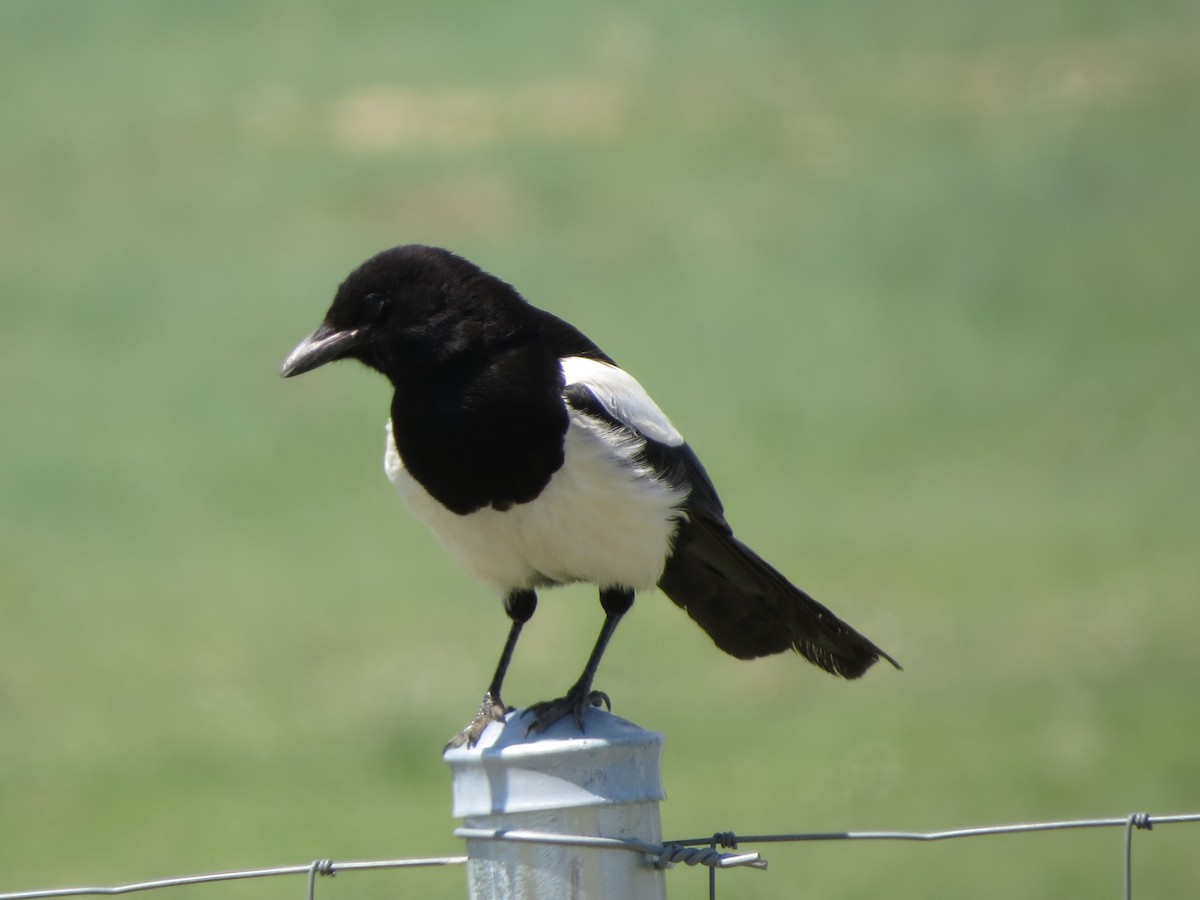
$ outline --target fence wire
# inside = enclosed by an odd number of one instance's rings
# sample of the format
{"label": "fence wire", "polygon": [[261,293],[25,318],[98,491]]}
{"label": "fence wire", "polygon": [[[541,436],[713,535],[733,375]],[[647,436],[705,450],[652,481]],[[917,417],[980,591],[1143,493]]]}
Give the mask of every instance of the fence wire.
{"label": "fence wire", "polygon": [[[716,899],[716,870],[741,866],[764,869],[768,866],[757,852],[719,853],[718,848],[737,850],[741,844],[792,843],[838,841],[910,841],[923,842],[1076,829],[1124,828],[1124,897],[1132,900],[1132,851],[1134,830],[1151,830],[1154,826],[1200,822],[1200,813],[1161,815],[1135,813],[1120,817],[1099,818],[1008,824],[928,832],[902,831],[815,832],[739,835],[732,832],[717,832],[711,836],[679,840],[658,844],[585,835],[567,835],[529,830],[513,831],[461,828],[454,833],[464,838],[575,846],[640,853],[659,868],[668,868],[679,862],[709,867],[709,900]],[[0,893],[0,900],[46,900],[50,898],[114,895],[228,881],[304,875],[307,879],[307,900],[315,900],[317,878],[350,871],[456,866],[469,862],[466,856],[439,857],[356,861],[315,860],[306,864],[181,876],[102,887],[76,887]],[[688,849],[695,847],[709,848],[698,851]]]}

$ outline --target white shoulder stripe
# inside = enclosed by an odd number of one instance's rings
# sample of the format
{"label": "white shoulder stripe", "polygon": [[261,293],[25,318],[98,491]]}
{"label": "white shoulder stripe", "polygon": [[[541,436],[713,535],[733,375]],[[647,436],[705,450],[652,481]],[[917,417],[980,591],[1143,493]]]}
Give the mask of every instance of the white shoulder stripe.
{"label": "white shoulder stripe", "polygon": [[618,367],[599,361],[582,357],[568,357],[560,361],[566,385],[580,384],[587,387],[611,416],[650,439],[668,446],[681,446],[684,442],[683,437],[636,379]]}

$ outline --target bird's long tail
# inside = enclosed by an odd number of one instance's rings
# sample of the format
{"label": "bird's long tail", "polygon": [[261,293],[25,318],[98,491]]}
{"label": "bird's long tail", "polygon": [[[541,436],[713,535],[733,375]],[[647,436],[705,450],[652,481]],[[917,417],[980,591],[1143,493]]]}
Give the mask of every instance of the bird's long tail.
{"label": "bird's long tail", "polygon": [[812,663],[833,674],[852,679],[862,676],[880,657],[901,668],[893,658],[800,589],[733,536],[726,522],[699,517],[683,521],[658,586],[710,635],[719,648],[736,657],[748,659],[795,649]]}

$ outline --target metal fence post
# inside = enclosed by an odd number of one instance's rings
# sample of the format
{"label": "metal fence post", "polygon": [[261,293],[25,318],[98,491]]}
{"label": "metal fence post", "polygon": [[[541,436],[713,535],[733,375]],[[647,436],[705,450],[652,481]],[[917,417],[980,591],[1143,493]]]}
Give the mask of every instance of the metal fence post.
{"label": "metal fence post", "polygon": [[[444,757],[452,771],[454,816],[463,818],[466,828],[492,832],[530,830],[557,834],[661,842],[659,802],[665,798],[661,783],[662,736],[594,707],[586,712],[584,736],[570,719],[558,722],[544,733],[525,737],[528,724],[520,711],[510,714],[506,723],[492,723],[474,748],[448,750]],[[645,855],[622,850],[467,837],[468,883],[470,900],[560,900],[565,897],[596,900],[666,900],[664,875]]]}

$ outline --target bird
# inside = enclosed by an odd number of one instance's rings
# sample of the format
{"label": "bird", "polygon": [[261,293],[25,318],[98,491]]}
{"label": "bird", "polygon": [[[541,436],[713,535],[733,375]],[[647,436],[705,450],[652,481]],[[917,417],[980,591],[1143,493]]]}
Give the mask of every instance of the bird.
{"label": "bird", "polygon": [[501,654],[476,714],[446,747],[474,747],[488,724],[514,711],[502,700],[502,687],[522,630],[536,610],[540,590],[582,582],[597,586],[604,623],[580,675],[563,696],[527,706],[528,736],[571,716],[582,733],[587,708],[612,704],[608,695],[592,688],[601,657],[637,594],[657,587],[703,629],[719,649],[741,660],[794,651],[830,674],[856,680],[881,658],[900,668],[896,660],[797,586],[734,536],[713,483],[690,445],[638,381],[576,327],[528,302],[514,287],[448,249],[411,243],[379,251],[342,281],[321,324],[287,356],[280,373],[291,378],[342,358],[355,360],[387,377],[393,389],[385,441],[385,472],[413,512],[466,571],[500,595],[509,623]]}

